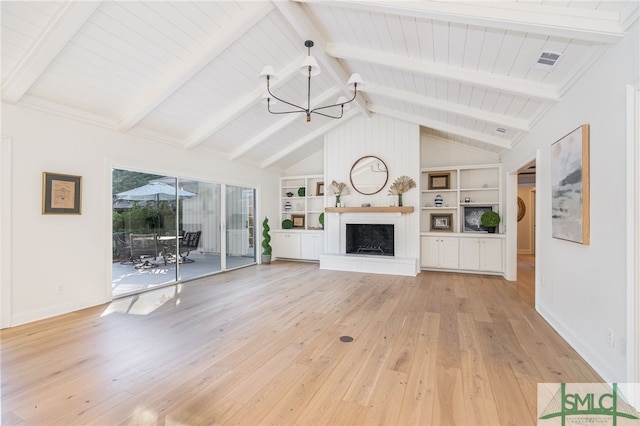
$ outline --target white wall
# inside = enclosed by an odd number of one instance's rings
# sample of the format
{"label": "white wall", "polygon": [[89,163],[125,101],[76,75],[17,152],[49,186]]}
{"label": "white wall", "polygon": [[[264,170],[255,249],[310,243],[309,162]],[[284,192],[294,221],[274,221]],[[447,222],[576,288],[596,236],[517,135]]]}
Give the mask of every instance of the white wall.
{"label": "white wall", "polygon": [[[549,112],[515,148],[503,158],[504,171],[509,174],[535,156],[535,150],[540,148],[540,160],[537,164],[537,186],[538,223],[540,239],[536,244],[536,254],[540,272],[536,289],[538,310],[552,325],[598,372],[606,381],[621,382],[626,379],[625,343],[621,340],[626,336],[626,231],[625,227],[626,177],[625,163],[626,129],[625,89],[627,84],[637,80],[639,70],[638,57],[638,23],[636,22],[626,37],[607,51],[599,61],[563,97],[562,101]],[[590,125],[591,243],[587,246],[551,238],[550,145],[585,122]],[[610,327],[616,337],[615,346],[611,347],[607,340],[607,331]]]}
{"label": "white wall", "polygon": [[[11,156],[11,200],[1,200],[11,204],[11,223],[12,237],[10,253],[11,274],[9,281],[11,298],[10,302],[11,312],[10,325],[16,325],[107,302],[111,297],[111,167],[128,168],[156,173],[196,178],[205,181],[233,183],[258,189],[258,214],[262,217],[268,215],[274,222],[278,215],[278,173],[249,167],[136,137],[17,106],[2,104],[2,137],[12,137]],[[41,215],[42,171],[82,176],[82,215]],[[63,294],[57,294],[56,288],[63,285]]]}
{"label": "white wall", "polygon": [[429,134],[423,133],[421,136],[421,167],[425,168],[430,167],[448,167],[468,165],[496,164],[501,162],[498,154],[453,141],[440,138]]}
{"label": "white wall", "polygon": [[305,159],[294,165],[290,167],[285,170],[285,176],[315,175],[324,175],[324,150],[319,150],[319,151],[311,155]]}
{"label": "white wall", "polygon": [[[389,186],[399,177],[405,175],[413,178],[417,185],[420,180],[420,133],[419,126],[398,120],[373,114],[371,118],[356,117],[330,132],[325,139],[325,192],[331,207],[334,201],[330,184],[334,180],[347,184],[349,192],[341,197],[341,201],[348,207],[356,207],[368,202],[372,206],[388,206],[390,199],[388,192]],[[352,166],[359,158],[369,155],[376,156],[385,162],[389,173],[388,181],[383,190],[373,195],[361,195],[352,188],[349,175]],[[406,225],[409,232],[405,239],[406,246],[404,252],[407,257],[419,258],[419,207],[420,194],[418,188],[414,188],[403,195],[403,205],[416,207],[415,213],[407,214]],[[325,252],[330,253],[339,253],[339,230],[334,228],[331,215],[325,217]]]}

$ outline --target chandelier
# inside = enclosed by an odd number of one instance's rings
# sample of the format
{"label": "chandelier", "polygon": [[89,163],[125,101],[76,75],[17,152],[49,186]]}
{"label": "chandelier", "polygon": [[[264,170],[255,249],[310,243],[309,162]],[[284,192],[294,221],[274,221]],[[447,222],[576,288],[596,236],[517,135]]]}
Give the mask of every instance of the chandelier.
{"label": "chandelier", "polygon": [[[300,73],[308,77],[307,90],[307,108],[303,107],[282,99],[272,93],[270,89],[270,81],[276,79],[274,69],[270,65],[265,66],[259,75],[260,79],[266,79],[266,92],[261,98],[267,102],[267,108],[270,113],[275,114],[306,113],[306,122],[310,122],[312,113],[335,119],[339,119],[343,117],[343,112],[351,107],[347,105],[356,99],[358,85],[362,86],[362,79],[360,75],[356,73],[352,74],[347,84],[347,89],[353,92],[353,96],[348,100],[343,96],[338,99],[335,104],[311,108],[311,77],[320,74],[320,68],[315,58],[310,53],[310,48],[314,46],[314,41],[308,40],[304,43],[308,50],[308,55],[305,59],[300,69]],[[285,111],[271,111],[271,105],[276,103],[277,100],[296,109]],[[340,107],[340,115],[333,115],[324,111],[325,109]]]}

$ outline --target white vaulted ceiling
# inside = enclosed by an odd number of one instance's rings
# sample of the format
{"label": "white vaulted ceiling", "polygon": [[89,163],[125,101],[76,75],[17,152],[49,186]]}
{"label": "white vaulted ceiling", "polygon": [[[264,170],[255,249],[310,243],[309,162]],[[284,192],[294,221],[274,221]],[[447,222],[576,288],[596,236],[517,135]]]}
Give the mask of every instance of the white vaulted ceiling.
{"label": "white vaulted ceiling", "polygon": [[[551,1],[530,2],[360,1],[166,1],[41,2],[2,1],[2,101],[43,110],[215,156],[265,167],[287,168],[323,148],[323,134],[353,117],[381,114],[421,125],[424,132],[500,154],[512,148],[544,115],[608,48],[619,41],[638,16],[638,1]],[[359,72],[366,84],[356,103],[341,121],[315,115],[307,124],[304,114],[270,115],[260,100],[265,88],[257,78],[264,65],[273,65],[280,79],[271,87],[277,95],[302,105],[306,102],[306,80],[297,71],[307,52],[303,41],[314,40],[312,51],[323,72],[312,80],[312,105],[332,103],[341,95],[349,95],[344,86],[351,73]],[[535,63],[543,51],[562,55],[551,70],[539,69]]]}

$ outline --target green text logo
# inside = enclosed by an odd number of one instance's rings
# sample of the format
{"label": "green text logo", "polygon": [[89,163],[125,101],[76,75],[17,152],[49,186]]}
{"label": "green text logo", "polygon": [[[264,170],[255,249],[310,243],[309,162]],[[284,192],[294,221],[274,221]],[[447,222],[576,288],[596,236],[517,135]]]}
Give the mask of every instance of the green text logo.
{"label": "green text logo", "polygon": [[[616,426],[618,419],[638,420],[637,412],[623,397],[615,383],[610,388],[605,384],[582,384],[578,390],[568,391],[566,383],[561,383],[559,389],[539,417],[540,421],[559,417],[562,426],[565,426],[567,418],[573,416],[582,417],[572,419],[580,423],[592,423],[597,419],[603,419],[603,416],[610,417],[611,424]],[[640,422],[632,422],[632,424],[640,424]]]}

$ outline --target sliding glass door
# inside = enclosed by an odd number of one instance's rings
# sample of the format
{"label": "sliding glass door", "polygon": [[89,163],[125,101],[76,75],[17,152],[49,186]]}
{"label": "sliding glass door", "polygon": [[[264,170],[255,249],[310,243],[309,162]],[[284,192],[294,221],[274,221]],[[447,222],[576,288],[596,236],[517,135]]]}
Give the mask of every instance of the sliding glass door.
{"label": "sliding glass door", "polygon": [[226,231],[225,235],[226,239],[226,250],[225,263],[226,269],[230,269],[249,264],[255,263],[256,257],[254,226],[255,214],[255,189],[229,185],[226,185],[225,190]]}
{"label": "sliding glass door", "polygon": [[225,270],[256,263],[256,256],[254,236],[255,201],[255,189],[194,180],[114,169],[113,174],[113,226],[112,290],[114,297],[140,292],[181,281],[189,280]]}
{"label": "sliding glass door", "polygon": [[196,192],[198,196],[190,199],[186,199],[181,202],[181,208],[179,218],[179,248],[177,269],[179,280],[187,280],[211,274],[222,270],[221,259],[222,252],[221,247],[221,185],[217,184],[193,180],[179,179],[181,187],[190,192]]}

